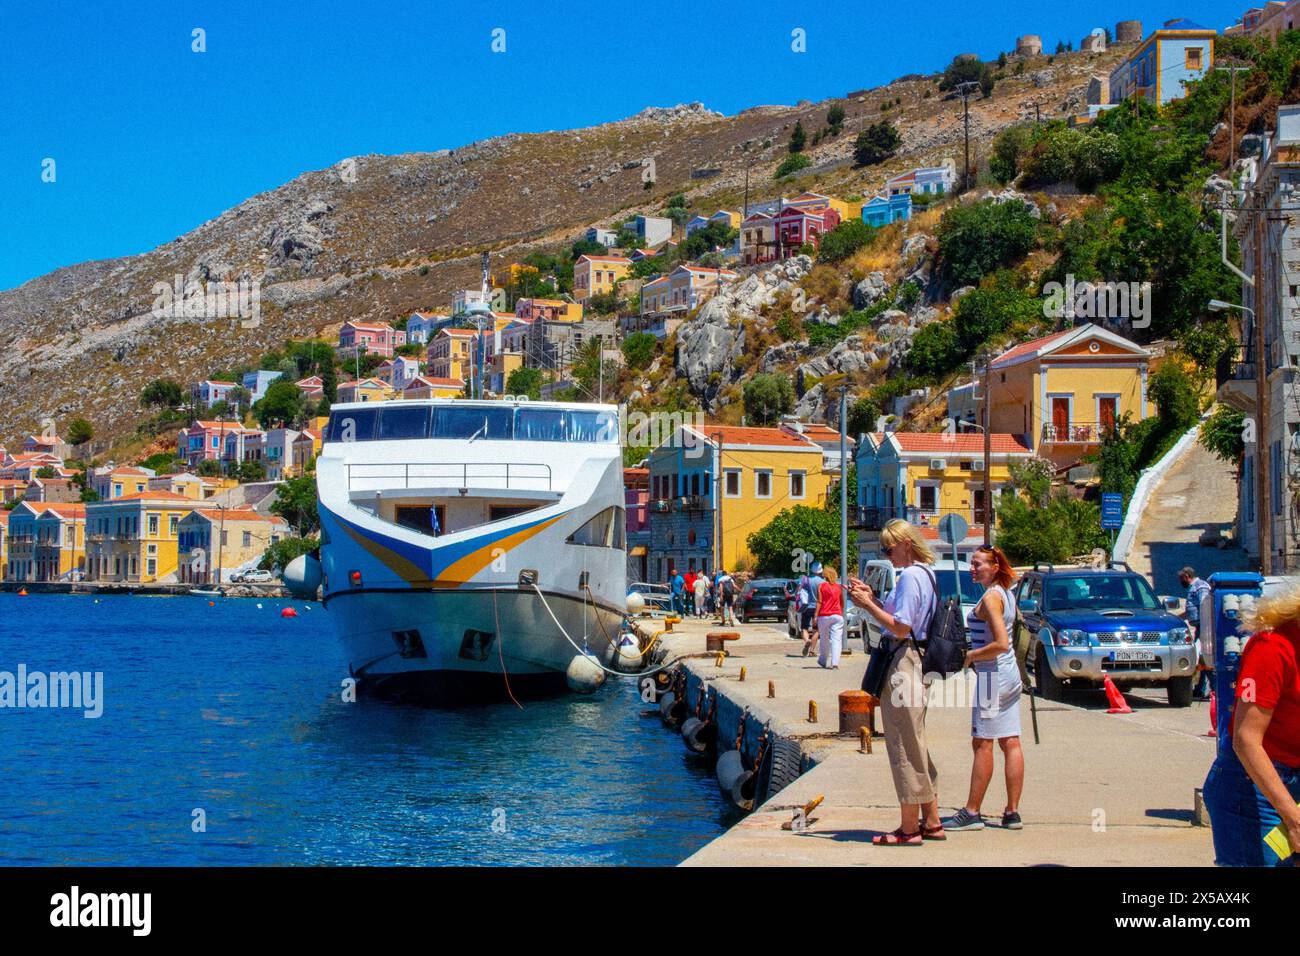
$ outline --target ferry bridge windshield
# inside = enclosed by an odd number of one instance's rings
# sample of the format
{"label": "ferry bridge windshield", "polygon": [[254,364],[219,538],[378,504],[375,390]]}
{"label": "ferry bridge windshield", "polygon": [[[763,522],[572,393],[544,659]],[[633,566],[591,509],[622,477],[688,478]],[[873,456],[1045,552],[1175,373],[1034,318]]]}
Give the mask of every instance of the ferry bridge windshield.
{"label": "ferry bridge windshield", "polygon": [[383,441],[429,439],[568,442],[618,444],[619,422],[614,412],[540,407],[488,406],[427,406],[396,403],[377,408],[340,410],[331,413],[325,436],[326,442]]}

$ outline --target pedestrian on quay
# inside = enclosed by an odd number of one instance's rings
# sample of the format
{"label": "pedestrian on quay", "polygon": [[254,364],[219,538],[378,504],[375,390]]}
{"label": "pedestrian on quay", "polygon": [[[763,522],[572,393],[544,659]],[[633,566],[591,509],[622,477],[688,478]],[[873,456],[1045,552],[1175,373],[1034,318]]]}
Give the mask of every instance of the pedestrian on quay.
{"label": "pedestrian on quay", "polygon": [[692,615],[694,600],[693,586],[697,573],[694,567],[690,567],[684,576],[683,603],[683,616]]}
{"label": "pedestrian on quay", "polygon": [[1186,590],[1186,598],[1184,616],[1194,635],[1198,649],[1198,679],[1193,694],[1194,700],[1208,700],[1213,682],[1213,649],[1204,647],[1200,635],[1200,604],[1202,599],[1210,590],[1209,583],[1198,577],[1192,567],[1186,566],[1179,573],[1179,581]]}
{"label": "pedestrian on quay", "polygon": [[888,652],[893,651],[884,685],[888,692],[879,704],[884,722],[886,749],[900,809],[900,826],[893,832],[873,837],[872,843],[879,846],[921,846],[923,840],[946,840],[937,805],[937,771],[928,751],[925,726],[927,697],[918,642],[924,642],[938,603],[936,583],[928,567],[936,557],[915,526],[898,518],[888,521],[880,534],[880,549],[899,571],[893,590],[882,604],[876,600],[872,589],[859,578],[850,577],[849,597],[879,623]]}
{"label": "pedestrian on quay", "polygon": [[726,626],[733,626],[733,608],[736,592],[736,587],[734,579],[725,569],[720,569],[716,584],[717,599],[720,609],[720,623]]}
{"label": "pedestrian on quay", "polygon": [[692,588],[695,615],[702,618],[707,613],[706,602],[707,602],[709,579],[706,573],[702,572],[696,575]]}
{"label": "pedestrian on quay", "polygon": [[814,561],[809,568],[809,573],[801,578],[799,599],[803,602],[799,607],[800,628],[804,641],[802,656],[806,657],[818,645],[818,634],[816,621],[818,604],[820,599],[820,587],[824,580],[822,576],[822,563]]}
{"label": "pedestrian on quay", "polygon": [[[1216,866],[1300,866],[1300,632],[1300,579],[1282,592],[1260,600],[1244,614],[1238,630],[1251,634],[1242,652],[1230,724],[1232,749],[1221,749],[1204,783],[1205,803],[1210,816]],[[1289,845],[1276,850],[1266,838],[1279,826]]]}
{"label": "pedestrian on quay", "polygon": [[823,572],[824,578],[818,589],[817,620],[817,628],[820,641],[818,663],[822,668],[838,669],[843,639],[844,623],[844,613],[842,593],[837,574],[833,567],[826,567]]}
{"label": "pedestrian on quay", "polygon": [[679,571],[673,570],[671,578],[670,585],[672,597],[672,602],[674,613],[680,616],[684,614],[684,604],[683,599],[685,584],[683,575]]}
{"label": "pedestrian on quay", "polygon": [[1017,610],[1011,588],[1015,576],[1008,558],[1000,548],[982,544],[972,555],[970,564],[972,581],[986,588],[983,596],[965,619],[971,646],[965,664],[976,672],[976,692],[972,710],[972,744],[974,753],[968,801],[957,813],[941,821],[946,831],[980,830],[985,827],[981,806],[993,774],[995,740],[1003,753],[1007,801],[1002,817],[1003,829],[1022,829],[1018,808],[1024,780],[1024,761],[1020,738],[1020,702],[1022,685],[1019,667],[1010,638]]}

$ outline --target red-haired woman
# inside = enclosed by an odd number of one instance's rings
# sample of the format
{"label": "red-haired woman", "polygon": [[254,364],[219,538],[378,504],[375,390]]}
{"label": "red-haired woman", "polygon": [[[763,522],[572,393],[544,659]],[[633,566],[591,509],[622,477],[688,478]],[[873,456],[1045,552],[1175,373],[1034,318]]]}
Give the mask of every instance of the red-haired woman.
{"label": "red-haired woman", "polygon": [[1010,590],[1015,576],[1007,556],[998,548],[984,544],[971,557],[971,578],[987,590],[966,621],[972,644],[965,663],[976,671],[976,693],[972,711],[972,740],[974,755],[968,801],[955,815],[942,820],[945,831],[983,830],[985,824],[980,809],[993,774],[994,765],[993,744],[996,739],[1004,755],[1007,802],[1002,818],[1003,829],[1022,829],[1018,806],[1023,787],[1024,767],[1020,738],[1020,699],[1022,688],[1019,668],[1010,639],[1015,617],[1015,602]]}

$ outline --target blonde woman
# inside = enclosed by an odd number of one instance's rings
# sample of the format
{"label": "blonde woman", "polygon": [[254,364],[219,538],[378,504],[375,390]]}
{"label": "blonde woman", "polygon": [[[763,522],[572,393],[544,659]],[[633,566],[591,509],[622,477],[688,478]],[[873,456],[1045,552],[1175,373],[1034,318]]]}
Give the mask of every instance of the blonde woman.
{"label": "blonde woman", "polygon": [[916,527],[901,519],[893,519],[886,524],[880,535],[880,549],[899,570],[894,587],[884,604],[877,602],[871,588],[856,577],[850,577],[849,597],[879,622],[883,640],[888,640],[893,652],[885,683],[886,693],[880,705],[885,726],[886,748],[900,808],[901,824],[895,831],[872,838],[877,846],[921,846],[923,840],[947,839],[938,814],[936,769],[928,751],[925,728],[927,696],[918,644],[926,639],[929,623],[938,605],[935,579],[928,567],[936,558]]}
{"label": "blonde woman", "polygon": [[[1292,582],[1286,591],[1260,600],[1242,622],[1242,630],[1251,634],[1242,653],[1230,725],[1233,747],[1218,754],[1204,785],[1205,802],[1211,818],[1216,866],[1300,866],[1300,722],[1300,582]],[[1282,859],[1263,838],[1279,825],[1289,840],[1291,854]]]}

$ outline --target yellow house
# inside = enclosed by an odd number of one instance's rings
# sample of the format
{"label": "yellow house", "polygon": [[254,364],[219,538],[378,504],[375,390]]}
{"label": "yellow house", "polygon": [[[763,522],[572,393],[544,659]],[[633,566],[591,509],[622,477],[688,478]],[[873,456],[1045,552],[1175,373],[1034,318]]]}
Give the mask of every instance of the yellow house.
{"label": "yellow house", "polygon": [[[823,469],[823,449],[814,442],[780,429],[706,425],[698,429],[684,423],[648,457],[650,526],[649,571],[655,581],[666,580],[671,570],[715,570],[719,561],[728,570],[744,569],[754,562],[746,542],[749,536],[767,525],[781,511],[797,505],[823,507],[830,479]],[[719,511],[721,520],[720,549],[718,530]]]}
{"label": "yellow house", "polygon": [[194,502],[182,495],[166,491],[150,491],[108,501],[92,502],[86,506],[87,540],[87,578],[96,581],[143,583],[161,581],[175,582],[177,575],[177,540],[179,521],[193,508]]}
{"label": "yellow house", "polygon": [[474,351],[474,345],[478,332],[473,329],[455,329],[447,328],[439,331],[429,345],[427,357],[427,376],[436,379],[455,379],[463,382],[469,380],[472,371]]}
{"label": "yellow house", "polygon": [[338,384],[336,393],[338,402],[355,402],[381,401],[394,397],[395,391],[385,382],[376,378],[367,378],[361,380],[342,383]]}
{"label": "yellow house", "polygon": [[1060,471],[1077,465],[1085,455],[1096,451],[1104,434],[1126,414],[1138,422],[1155,413],[1154,404],[1147,401],[1147,378],[1150,353],[1136,344],[1095,324],[1085,324],[1017,345],[992,361],[989,386],[992,431],[1019,434],[1035,454],[1052,460]]}
{"label": "yellow house", "polygon": [[441,378],[434,378],[426,376],[418,376],[409,383],[402,393],[402,399],[453,398],[464,397],[465,384],[461,379]]}
{"label": "yellow house", "polygon": [[211,584],[220,576],[222,582],[228,581],[231,572],[260,558],[268,548],[290,534],[290,526],[279,517],[264,515],[247,508],[200,508],[188,512],[180,521],[178,532],[178,577],[182,583]]}
{"label": "yellow house", "polygon": [[1033,454],[1021,436],[994,432],[990,437],[990,456],[986,465],[984,454],[984,437],[981,433],[888,432],[866,434],[856,454],[860,529],[866,532],[879,531],[886,521],[900,517],[932,532],[926,536],[936,539],[939,519],[946,514],[959,514],[970,526],[966,550],[983,542],[982,527],[985,517],[984,483],[986,466],[994,505],[1001,490],[1010,480],[1010,467],[1013,461],[1028,459]]}
{"label": "yellow house", "polygon": [[632,264],[629,258],[618,256],[584,255],[578,258],[574,265],[573,297],[581,303],[592,296],[612,292],[616,283],[627,276]]}
{"label": "yellow house", "polygon": [[292,443],[291,448],[291,465],[285,469],[285,476],[290,478],[299,477],[308,473],[314,460],[320,453],[323,440],[323,429],[309,427],[304,429]]}
{"label": "yellow house", "polygon": [[120,466],[99,474],[93,474],[90,485],[102,501],[140,493],[148,489],[150,477],[149,473],[139,468],[128,466]]}
{"label": "yellow house", "polygon": [[23,501],[9,513],[8,532],[8,580],[37,582],[58,580],[85,567],[85,527],[86,505],[79,503],[52,503]]}
{"label": "yellow house", "polygon": [[165,491],[180,495],[191,500],[202,500],[205,496],[204,480],[197,475],[185,472],[157,476],[149,479],[147,490],[152,491]]}

